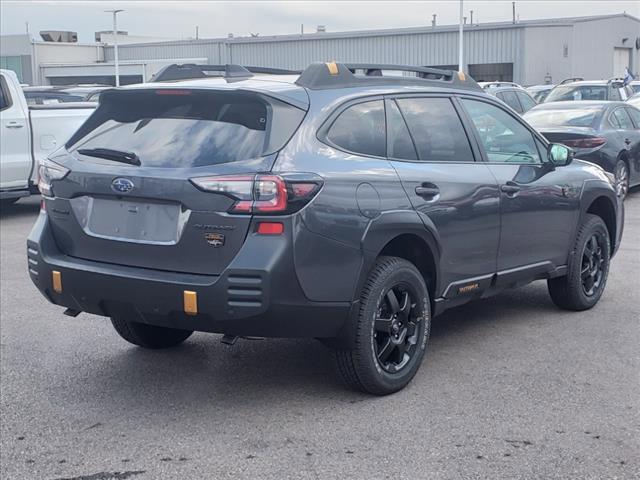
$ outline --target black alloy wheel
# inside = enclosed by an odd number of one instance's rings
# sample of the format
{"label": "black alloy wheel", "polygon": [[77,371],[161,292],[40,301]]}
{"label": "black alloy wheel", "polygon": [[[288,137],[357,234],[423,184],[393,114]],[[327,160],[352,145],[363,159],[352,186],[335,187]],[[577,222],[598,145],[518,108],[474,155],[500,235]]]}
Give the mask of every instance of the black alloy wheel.
{"label": "black alloy wheel", "polygon": [[584,294],[590,297],[596,294],[602,285],[604,274],[604,261],[605,263],[604,250],[605,246],[601,244],[600,236],[594,233],[587,241],[584,246],[582,254],[582,261],[580,274],[582,282],[582,286]]}
{"label": "black alloy wheel", "polygon": [[398,283],[391,288],[380,298],[374,328],[374,349],[377,360],[382,369],[390,373],[397,373],[409,363],[417,348],[419,330],[417,327],[420,320],[420,314],[416,315],[416,294],[409,284]]}

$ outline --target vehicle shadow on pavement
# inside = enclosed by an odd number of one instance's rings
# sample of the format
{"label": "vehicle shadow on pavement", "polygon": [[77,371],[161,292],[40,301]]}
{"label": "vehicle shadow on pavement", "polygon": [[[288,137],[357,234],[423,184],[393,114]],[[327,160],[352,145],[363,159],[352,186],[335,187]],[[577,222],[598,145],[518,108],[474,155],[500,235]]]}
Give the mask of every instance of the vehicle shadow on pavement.
{"label": "vehicle shadow on pavement", "polygon": [[13,204],[0,206],[0,219],[5,219],[21,217],[30,217],[37,213],[40,208],[40,196],[22,199]]}
{"label": "vehicle shadow on pavement", "polygon": [[[84,378],[92,378],[88,383],[68,385],[64,395],[79,396],[104,402],[110,392],[118,392],[118,404],[143,412],[153,405],[157,412],[172,412],[181,405],[197,406],[204,409],[233,408],[234,415],[253,411],[259,403],[262,409],[271,404],[277,405],[285,399],[295,405],[299,401],[329,404],[333,402],[353,403],[376,398],[346,390],[337,378],[331,350],[314,339],[264,339],[254,340],[240,339],[233,347],[219,343],[219,335],[195,334],[181,346],[164,351],[151,351],[121,344],[119,351],[108,347],[98,363],[85,367]],[[469,337],[478,339],[478,332],[489,331],[494,335],[509,337],[509,332],[500,333],[503,327],[530,321],[532,317],[557,311],[546,294],[546,287],[540,284],[501,294],[494,298],[448,311],[433,321],[432,336],[425,365],[432,371],[444,367],[449,360],[452,348],[464,350]],[[424,367],[415,381],[430,382]]]}

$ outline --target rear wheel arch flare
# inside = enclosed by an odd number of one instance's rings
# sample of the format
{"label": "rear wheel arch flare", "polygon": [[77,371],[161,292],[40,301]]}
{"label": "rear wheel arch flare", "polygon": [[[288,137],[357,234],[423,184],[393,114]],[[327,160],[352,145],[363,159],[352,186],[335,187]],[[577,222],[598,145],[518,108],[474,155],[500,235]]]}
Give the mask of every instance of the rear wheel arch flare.
{"label": "rear wheel arch flare", "polygon": [[594,199],[589,205],[585,213],[593,214],[599,216],[604,222],[608,229],[612,251],[615,251],[616,241],[616,212],[615,207],[611,200],[607,197],[602,195]]}
{"label": "rear wheel arch flare", "polygon": [[388,241],[377,256],[393,256],[402,258],[412,263],[421,273],[425,281],[432,303],[435,298],[438,278],[436,258],[429,243],[419,236],[412,233],[405,233],[399,235]]}

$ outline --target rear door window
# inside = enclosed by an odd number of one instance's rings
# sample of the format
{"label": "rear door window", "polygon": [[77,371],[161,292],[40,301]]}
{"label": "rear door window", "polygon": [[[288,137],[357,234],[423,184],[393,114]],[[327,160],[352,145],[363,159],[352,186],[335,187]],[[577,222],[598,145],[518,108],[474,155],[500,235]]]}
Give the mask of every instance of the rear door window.
{"label": "rear door window", "polygon": [[624,108],[616,108],[612,113],[610,117],[610,121],[615,128],[626,130],[631,130],[635,128],[629,116],[626,112]]}
{"label": "rear door window", "polygon": [[446,98],[439,98],[426,97],[422,98],[397,98],[397,103],[406,121],[410,133],[416,147],[419,159],[424,161],[445,162],[473,162],[474,158],[470,144],[460,119],[450,99]]}
{"label": "rear door window", "polygon": [[523,92],[516,92],[516,95],[518,98],[522,107],[523,112],[526,112],[532,108],[536,105],[536,102],[527,94]]}
{"label": "rear door window", "polygon": [[326,138],[330,143],[341,149],[358,154],[382,157],[386,156],[386,141],[384,104],[382,100],[377,100],[355,104],[347,108],[338,116],[329,129]]}
{"label": "rear door window", "polygon": [[635,129],[640,129],[640,110],[632,108],[626,108],[626,110],[629,115],[632,119],[635,125]]}
{"label": "rear door window", "polygon": [[4,78],[0,77],[0,110],[3,110],[11,106],[11,102],[10,97],[6,83]]}
{"label": "rear door window", "polygon": [[[95,112],[66,144],[69,151],[100,149],[107,149],[136,154],[142,166],[169,168],[185,168],[211,165],[251,159],[270,154],[282,148],[298,127],[305,114],[303,110],[273,98],[251,92],[235,92],[167,89],[163,90],[116,91],[102,94],[101,102]],[[86,160],[98,160],[87,155]]]}
{"label": "rear door window", "polygon": [[393,100],[387,100],[386,104],[387,122],[387,134],[388,156],[395,159],[414,160],[418,159],[414,143],[412,139],[405,121],[395,101]]}
{"label": "rear door window", "polygon": [[522,114],[522,108],[514,91],[504,91],[498,93],[499,98],[504,101],[507,105],[516,111]]}

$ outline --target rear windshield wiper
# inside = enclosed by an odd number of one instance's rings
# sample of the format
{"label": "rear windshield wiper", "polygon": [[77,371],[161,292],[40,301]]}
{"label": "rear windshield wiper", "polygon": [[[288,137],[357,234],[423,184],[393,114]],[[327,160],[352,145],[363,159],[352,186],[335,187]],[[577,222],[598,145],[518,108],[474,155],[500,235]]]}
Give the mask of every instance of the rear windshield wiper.
{"label": "rear windshield wiper", "polygon": [[83,155],[91,156],[129,164],[139,166],[141,165],[139,157],[134,153],[105,148],[93,148],[91,149],[78,149],[77,152]]}

